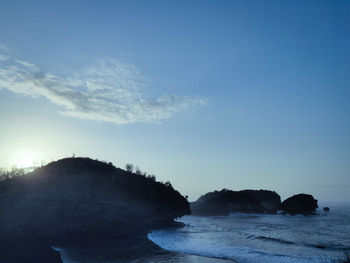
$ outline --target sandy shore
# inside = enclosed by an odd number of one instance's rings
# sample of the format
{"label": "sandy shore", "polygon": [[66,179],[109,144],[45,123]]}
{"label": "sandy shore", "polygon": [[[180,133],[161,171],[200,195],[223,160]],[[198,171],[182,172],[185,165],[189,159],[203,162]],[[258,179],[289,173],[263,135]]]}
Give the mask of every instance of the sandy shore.
{"label": "sandy shore", "polygon": [[139,237],[132,240],[125,241],[117,240],[90,245],[86,245],[63,247],[58,248],[64,263],[131,263],[146,263],[153,262],[176,263],[224,263],[235,262],[231,260],[217,259],[193,255],[189,255],[167,251],[161,248],[146,238],[142,237]]}

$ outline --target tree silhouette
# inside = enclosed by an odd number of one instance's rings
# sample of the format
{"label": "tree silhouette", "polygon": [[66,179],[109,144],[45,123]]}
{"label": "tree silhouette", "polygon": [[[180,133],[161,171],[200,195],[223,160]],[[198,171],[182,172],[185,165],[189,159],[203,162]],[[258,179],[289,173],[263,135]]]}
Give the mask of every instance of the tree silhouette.
{"label": "tree silhouette", "polygon": [[126,171],[131,172],[133,172],[134,168],[133,164],[126,164],[125,169],[126,167]]}
{"label": "tree silhouette", "polygon": [[166,181],[164,184],[166,187],[173,188],[171,183],[169,182],[171,181]]}
{"label": "tree silhouette", "polygon": [[138,167],[135,168],[135,173],[138,175],[142,175],[142,172],[140,168]]}

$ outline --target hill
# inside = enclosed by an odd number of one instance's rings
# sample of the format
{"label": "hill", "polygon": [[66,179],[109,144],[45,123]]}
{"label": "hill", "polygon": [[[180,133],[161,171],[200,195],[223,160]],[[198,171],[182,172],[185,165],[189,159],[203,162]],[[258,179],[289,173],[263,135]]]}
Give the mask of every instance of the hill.
{"label": "hill", "polygon": [[26,175],[9,178],[0,182],[0,244],[4,247],[8,244],[28,241],[32,244],[44,244],[53,245],[59,242],[70,242],[74,240],[97,240],[103,238],[129,237],[135,234],[145,233],[154,228],[173,224],[173,219],[190,213],[189,204],[186,199],[169,184],[165,184],[155,181],[154,177],[150,178],[114,167],[111,163],[106,163],[86,158],[65,158],[42,167]]}

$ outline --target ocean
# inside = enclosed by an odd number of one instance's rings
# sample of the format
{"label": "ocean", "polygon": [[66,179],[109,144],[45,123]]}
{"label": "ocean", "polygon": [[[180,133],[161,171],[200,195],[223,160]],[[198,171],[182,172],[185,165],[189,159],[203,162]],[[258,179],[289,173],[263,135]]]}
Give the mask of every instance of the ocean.
{"label": "ocean", "polygon": [[342,257],[345,253],[350,251],[350,207],[331,207],[330,213],[319,209],[315,215],[308,216],[300,215],[295,216],[278,214],[273,215],[265,214],[249,214],[235,213],[228,216],[215,216],[211,217],[193,216],[185,216],[178,220],[187,226],[177,229],[164,229],[150,232],[148,238],[165,250],[186,254],[201,256],[209,258],[226,259],[241,263],[254,263],[261,262],[278,263],[282,262],[289,263],[319,262],[324,263]]}
{"label": "ocean", "polygon": [[273,215],[263,214],[249,214],[235,213],[228,216],[215,216],[211,217],[193,216],[185,216],[177,220],[185,224],[183,228],[171,228],[155,230],[148,234],[148,239],[144,237],[130,237],[130,240],[116,240],[105,243],[100,243],[89,246],[56,248],[60,253],[64,263],[197,263],[262,263],[266,262],[271,263],[328,263],[343,256],[346,252],[350,252],[350,207],[331,207],[329,214],[320,209],[315,215],[308,216],[298,215],[294,216],[277,214]]}

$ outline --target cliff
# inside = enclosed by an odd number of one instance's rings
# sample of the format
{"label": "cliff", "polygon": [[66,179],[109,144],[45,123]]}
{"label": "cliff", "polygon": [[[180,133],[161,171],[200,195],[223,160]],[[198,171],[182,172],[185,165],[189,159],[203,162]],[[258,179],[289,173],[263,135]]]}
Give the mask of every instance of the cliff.
{"label": "cliff", "polygon": [[277,209],[279,209],[281,203],[280,196],[276,193],[271,191],[265,190],[253,190],[233,191],[225,189],[218,191],[210,192],[202,196],[195,202],[191,203],[191,210],[193,215],[227,215],[233,212],[256,213],[276,213]]}
{"label": "cliff", "polygon": [[117,168],[112,165],[87,158],[66,158],[49,164],[26,175],[10,178],[0,182],[0,244],[9,244],[13,242],[28,240],[34,241],[38,244],[55,244],[75,240],[96,240],[102,238],[113,238],[149,232],[151,229],[172,224],[174,219],[190,213],[189,204],[170,184],[166,185],[149,178]]}

